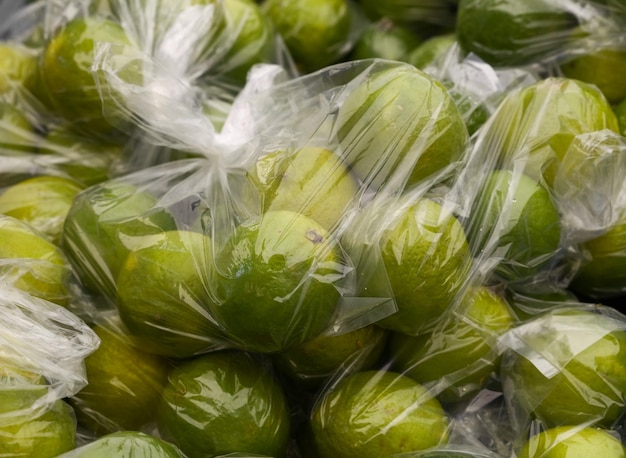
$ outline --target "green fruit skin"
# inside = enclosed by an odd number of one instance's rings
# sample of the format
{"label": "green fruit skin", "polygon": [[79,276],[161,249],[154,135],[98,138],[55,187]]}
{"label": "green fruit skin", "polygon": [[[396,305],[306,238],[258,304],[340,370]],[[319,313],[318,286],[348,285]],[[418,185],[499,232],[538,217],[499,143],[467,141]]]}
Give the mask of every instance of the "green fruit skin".
{"label": "green fruit skin", "polygon": [[58,458],[110,458],[114,456],[128,456],[148,458],[185,458],[181,451],[175,446],[165,441],[141,432],[133,431],[120,431],[122,432],[111,433],[85,445],[59,456]]}
{"label": "green fruit skin", "polygon": [[375,58],[407,62],[409,54],[420,45],[421,41],[419,37],[410,29],[406,27],[396,25],[387,20],[383,20],[371,24],[363,31],[350,54],[350,59],[355,60]]}
{"label": "green fruit skin", "polygon": [[390,351],[393,356],[394,368],[421,384],[434,383],[448,378],[450,386],[436,396],[443,402],[456,402],[474,393],[483,387],[490,374],[498,371],[500,359],[497,354],[497,337],[513,326],[514,318],[511,311],[505,301],[487,288],[481,287],[472,290],[458,308],[452,311],[449,318],[444,321],[431,332],[417,336],[409,336],[397,333],[391,334]]}
{"label": "green fruit skin", "polygon": [[522,2],[515,0],[459,0],[456,32],[463,51],[475,53],[492,66],[518,66],[541,61],[557,50],[562,49],[576,36],[574,31],[578,24],[576,17],[562,6],[549,0],[526,0]]}
{"label": "green fruit skin", "polygon": [[8,216],[0,215],[0,260],[9,261],[13,259],[19,259],[19,264],[10,262],[0,267],[0,275],[18,288],[34,296],[63,306],[67,305],[70,298],[69,285],[71,272],[69,264],[61,250],[30,226],[18,220]]}
{"label": "green fruit skin", "polygon": [[143,350],[161,355],[183,358],[213,349],[223,337],[209,312],[212,305],[211,286],[213,280],[212,243],[210,238],[200,233],[180,230],[145,236],[142,241],[142,247],[131,251],[121,268],[117,282],[116,305],[123,323]]}
{"label": "green fruit skin", "polygon": [[234,351],[223,351],[205,355],[179,365],[170,375],[159,406],[158,421],[159,432],[166,438],[177,444],[189,458],[213,456],[236,452],[280,457],[285,455],[290,429],[290,418],[286,400],[281,389],[266,369],[246,353]]}
{"label": "green fruit skin", "polygon": [[110,181],[87,189],[76,196],[68,213],[64,224],[61,243],[68,258],[84,286],[94,292],[98,292],[111,299],[115,298],[115,284],[121,266],[129,252],[145,235],[156,234],[176,228],[175,220],[165,211],[155,208],[157,199],[149,193],[138,189],[132,185],[117,181]]}
{"label": "green fruit skin", "polygon": [[424,1],[388,0],[359,0],[359,3],[367,15],[375,20],[382,18],[390,18],[394,23],[410,25],[420,30],[427,29],[427,25],[441,26],[450,28],[454,26],[456,11],[455,4],[456,0]]}
{"label": "green fruit skin", "polygon": [[311,415],[310,425],[313,444],[319,457],[350,458],[373,458],[390,457],[398,453],[420,451],[448,441],[448,417],[437,400],[429,394],[425,388],[409,378],[393,372],[366,371],[353,374],[343,379],[329,391],[324,394],[315,406]]}
{"label": "green fruit skin", "polygon": [[29,137],[34,135],[34,128],[27,117],[18,109],[10,104],[0,100],[0,130],[0,153],[7,156],[14,155],[19,155],[25,152],[31,152],[34,148],[33,140]]}
{"label": "green fruit skin", "polygon": [[456,41],[456,35],[453,33],[446,33],[448,34],[436,35],[426,40],[412,50],[408,57],[408,62],[417,68],[423,70],[429,65],[435,62],[439,58],[447,53],[450,48]]}
{"label": "green fruit skin", "polygon": [[469,274],[471,263],[470,251],[463,228],[457,219],[451,214],[446,215],[440,205],[430,199],[424,199],[406,210],[403,215],[388,227],[381,242],[382,258],[398,310],[393,314],[379,321],[378,325],[387,329],[407,334],[414,335],[425,330],[441,317],[460,293]]}
{"label": "green fruit skin", "polygon": [[279,352],[311,339],[320,334],[329,326],[336,313],[340,295],[334,283],[346,275],[341,254],[323,227],[313,220],[297,213],[285,210],[267,212],[260,221],[240,226],[216,257],[216,265],[219,271],[218,290],[222,303],[214,306],[211,311],[230,340],[243,349],[266,353]]}
{"label": "green fruit skin", "polygon": [[[553,315],[554,321],[545,325],[539,324],[534,334],[525,337],[536,351],[550,351],[550,359],[560,364],[560,370],[551,377],[546,376],[526,357],[512,351],[506,353],[501,367],[505,396],[511,408],[530,413],[547,427],[584,424],[611,428],[626,410],[626,332],[618,330],[603,335],[608,326],[612,326],[608,318],[591,312],[566,310]],[[580,338],[578,329],[570,327],[569,335],[566,326],[570,326],[573,318],[580,329],[597,333],[599,339],[574,356],[570,344]]]}
{"label": "green fruit skin", "polygon": [[[102,100],[93,75],[90,69],[94,61],[94,53],[98,42],[108,42],[115,46],[129,46],[130,42],[121,25],[110,20],[89,17],[74,19],[63,26],[48,42],[43,52],[40,68],[44,84],[57,112],[73,125],[75,129],[104,139],[120,137],[120,133],[115,131],[114,124],[121,124],[121,114],[116,114],[106,119],[102,110],[116,106],[104,88]],[[131,77],[123,71],[120,76]]]}
{"label": "green fruit skin", "polygon": [[612,49],[608,48],[597,51],[592,54],[583,55],[568,61],[560,66],[562,73],[567,77],[579,80],[597,86],[610,103],[616,103],[626,98],[626,88],[619,76],[626,73],[626,52],[620,49]]}
{"label": "green fruit skin", "polygon": [[[63,400],[56,400],[40,415],[15,416],[15,421],[4,421],[0,425],[0,456],[39,458],[52,458],[75,448],[76,422],[71,408]],[[11,392],[3,391],[0,397],[0,402],[4,403],[6,397]],[[29,403],[20,407],[25,409],[36,399],[30,399]],[[5,405],[1,411],[8,412]],[[26,402],[26,397],[21,399]]]}
{"label": "green fruit skin", "polygon": [[546,430],[531,437],[524,445],[516,456],[520,458],[583,458],[587,457],[622,458],[626,457],[626,449],[619,440],[606,430],[575,426],[562,426]]}
{"label": "green fruit skin", "polygon": [[459,159],[465,149],[468,139],[468,133],[459,110],[443,85],[409,64],[397,64],[373,74],[353,89],[340,108],[337,118],[337,136],[346,162],[362,180],[376,191],[394,179],[393,187],[405,188],[435,178],[437,172]]}
{"label": "green fruit skin", "polygon": [[138,430],[156,417],[156,409],[169,369],[166,359],[143,352],[135,348],[122,336],[100,326],[94,326],[93,330],[100,339],[100,347],[85,359],[85,363],[88,385],[71,398],[78,422],[82,426],[99,435],[121,430]]}
{"label": "green fruit skin", "polygon": [[[473,212],[479,231],[480,237],[489,237],[478,241],[481,247],[493,243],[492,237],[498,238],[494,251],[506,250],[496,270],[497,274],[510,281],[521,280],[531,277],[547,267],[560,247],[561,233],[560,215],[548,191],[536,181],[524,175],[515,176],[513,172],[505,170],[498,170],[491,173],[486,182]],[[503,214],[507,218],[503,224],[500,220]]]}
{"label": "green fruit skin", "polygon": [[618,131],[622,136],[626,135],[626,98],[625,98],[612,108],[616,117],[618,124]]}
{"label": "green fruit skin", "polygon": [[15,42],[4,42],[0,44],[0,94],[6,94],[12,92],[16,92],[22,89],[32,91],[36,82],[37,66],[38,68],[36,53],[31,49]]}

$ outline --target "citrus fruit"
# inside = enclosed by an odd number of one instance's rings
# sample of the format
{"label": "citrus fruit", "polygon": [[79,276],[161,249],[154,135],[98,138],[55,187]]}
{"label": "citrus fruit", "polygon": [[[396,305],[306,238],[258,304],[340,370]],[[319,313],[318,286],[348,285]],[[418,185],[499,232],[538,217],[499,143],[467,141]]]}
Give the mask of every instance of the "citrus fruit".
{"label": "citrus fruit", "polygon": [[433,200],[424,198],[409,207],[399,208],[396,218],[386,222],[385,230],[381,243],[382,257],[385,269],[398,310],[393,314],[380,320],[377,324],[387,329],[414,335],[428,328],[446,312],[462,289],[468,277],[471,265],[471,257],[464,230],[454,215]]}
{"label": "citrus fruit", "polygon": [[549,77],[507,95],[491,118],[484,140],[501,152],[499,158],[500,168],[506,168],[515,162],[524,161],[525,165],[524,173],[535,180],[545,179],[546,183],[551,186],[560,162],[566,153],[575,135],[606,129],[618,132],[618,123],[609,103],[597,87],[576,80],[565,78]]}
{"label": "citrus fruit", "polygon": [[[132,57],[127,50],[131,47],[130,41],[121,25],[111,20],[89,16],[73,19],[57,30],[46,43],[40,65],[43,82],[56,112],[73,125],[75,129],[104,139],[122,137],[114,128],[122,126],[122,117],[106,87],[99,89],[91,69],[99,43],[109,43],[116,58],[121,62]],[[130,81],[139,79],[139,73],[128,69],[122,69],[118,75]],[[110,115],[105,116],[110,110]]]}
{"label": "citrus fruit", "polygon": [[596,428],[577,426],[560,426],[543,431],[531,437],[523,446],[517,455],[518,458],[569,458],[599,456],[610,458],[621,458],[626,457],[626,450],[619,439],[614,436],[610,431]]}
{"label": "citrus fruit", "polygon": [[368,16],[374,19],[384,18],[388,18],[396,23],[410,25],[417,29],[424,29],[426,25],[434,25],[448,27],[454,27],[456,11],[456,0],[444,0],[440,1],[426,0],[414,0],[409,2],[405,0],[360,0],[359,3]]}
{"label": "citrus fruit", "polygon": [[453,33],[446,33],[431,37],[424,41],[410,52],[407,62],[422,70],[437,61],[442,56],[446,54],[451,47],[456,41],[456,35]]}
{"label": "citrus fruit", "polygon": [[176,446],[156,437],[137,431],[120,431],[103,436],[89,443],[59,456],[58,458],[109,458],[115,456],[127,456],[151,458],[184,458],[183,454]]}
{"label": "citrus fruit", "polygon": [[180,230],[173,230],[143,237],[138,246],[130,251],[120,269],[117,284],[116,305],[123,322],[142,349],[152,353],[183,358],[212,349],[216,344],[215,338],[221,337],[209,311],[214,299],[211,291],[214,274],[212,255],[213,244],[211,238],[200,233]]}
{"label": "citrus fruit", "polygon": [[71,398],[79,425],[99,435],[122,430],[138,430],[155,419],[157,404],[166,381],[169,368],[167,362],[161,357],[145,353],[132,346],[130,341],[115,330],[95,324],[92,329],[100,339],[100,345],[93,353],[86,357],[84,362],[88,383],[85,387]]}
{"label": "citrus fruit", "polygon": [[234,351],[220,351],[201,356],[181,364],[174,369],[164,390],[158,413],[158,427],[161,434],[179,446],[189,458],[212,456],[238,452],[271,456],[284,456],[289,436],[290,422],[288,407],[281,389],[264,366],[245,353]]}
{"label": "citrus fruit", "polygon": [[129,252],[144,235],[161,233],[176,227],[174,220],[166,211],[156,206],[157,200],[154,195],[131,184],[113,180],[86,189],[77,195],[67,214],[62,235],[62,246],[77,275],[85,287],[94,292],[98,292],[110,298],[115,297],[115,282],[121,266]]}
{"label": "citrus fruit", "polygon": [[19,109],[8,103],[0,100],[0,151],[4,155],[14,155],[31,151],[35,149],[33,138],[34,132],[34,128],[28,118]]}
{"label": "citrus fruit", "polygon": [[421,42],[421,38],[409,28],[405,26],[395,24],[388,19],[382,19],[368,25],[359,37],[350,53],[350,60],[377,58],[407,62],[408,57],[413,50],[419,46]]}
{"label": "citrus fruit", "polygon": [[[3,389],[0,392],[0,456],[17,457],[52,458],[75,448],[76,424],[71,408],[62,400],[57,400],[47,405],[42,409],[28,412],[35,400],[42,394],[39,390],[34,399],[28,391],[13,387]],[[21,414],[16,412],[23,410]]]}
{"label": "citrus fruit", "polygon": [[77,183],[72,180],[61,177],[47,175],[43,175],[24,180],[5,189],[0,194],[0,213],[17,218],[37,228],[55,244],[59,243],[65,218],[74,198],[82,189]]}
{"label": "citrus fruit", "polygon": [[263,211],[286,210],[297,212],[316,221],[327,230],[331,230],[339,220],[348,205],[356,195],[358,190],[358,183],[336,154],[324,148],[312,147],[305,147],[294,152],[286,151],[278,151],[264,155],[257,161],[249,175],[250,179],[260,191],[263,203]]}
{"label": "citrus fruit", "polygon": [[60,305],[67,305],[70,296],[69,289],[69,284],[71,272],[69,264],[60,248],[46,239],[44,235],[29,225],[17,219],[4,215],[0,215],[0,257],[1,262],[0,273],[1,277],[18,288],[32,295]]}
{"label": "citrus fruit", "polygon": [[414,185],[430,178],[434,180],[436,174],[459,158],[464,151],[468,138],[468,133],[461,115],[452,99],[443,85],[423,72],[408,64],[396,63],[385,63],[372,69],[371,73],[355,80],[358,84],[349,92],[339,109],[336,122],[337,136],[344,158],[349,166],[359,178],[376,190],[387,184],[395,190]]}
{"label": "citrus fruit", "polygon": [[522,419],[529,414],[540,421],[547,427],[584,424],[611,427],[622,415],[626,409],[626,333],[621,322],[615,318],[585,309],[572,307],[554,309],[510,331],[505,342],[508,348],[504,354],[501,369],[505,399],[512,415]]}
{"label": "citrus fruit", "polygon": [[610,103],[617,103],[626,97],[626,89],[622,83],[618,75],[623,74],[626,70],[626,51],[621,49],[609,48],[605,48],[589,54],[575,57],[562,64],[560,68],[562,72],[566,77],[582,81],[597,86]]}
{"label": "citrus fruit", "polygon": [[509,281],[522,281],[536,275],[542,270],[548,269],[550,263],[555,257],[559,250],[562,232],[559,212],[549,192],[538,182],[525,175],[506,170],[495,170],[488,175],[472,210],[471,217],[473,227],[471,240],[476,243],[485,257],[496,256],[501,258],[496,268],[497,275]]}
{"label": "citrus fruit", "polygon": [[463,399],[484,387],[488,376],[498,371],[499,358],[496,346],[498,336],[505,332],[513,326],[515,319],[508,305],[502,298],[486,287],[477,287],[468,290],[464,299],[432,332],[415,336],[393,333],[391,337],[390,351],[393,361],[393,367],[398,371],[422,384],[432,385],[443,383],[445,389],[436,396],[443,402],[453,402]]}
{"label": "citrus fruit", "polygon": [[467,52],[473,52],[493,66],[519,66],[543,61],[564,49],[580,33],[577,29],[578,21],[577,16],[560,3],[547,0],[530,0],[522,2],[514,0],[459,0],[456,31],[460,45]]}
{"label": "citrus fruit", "polygon": [[389,457],[404,452],[413,452],[429,448],[446,442],[448,438],[448,417],[438,401],[421,385],[409,378],[393,372],[379,371],[364,371],[347,376],[322,395],[314,407],[311,415],[310,424],[312,440],[318,456],[323,457],[348,458],[354,457],[365,458],[376,458]]}
{"label": "citrus fruit", "polygon": [[218,290],[221,303],[213,306],[211,310],[217,322],[222,326],[229,339],[243,349],[261,352],[278,352],[311,339],[320,334],[330,325],[337,312],[340,295],[337,284],[347,275],[341,250],[337,244],[319,223],[301,214],[285,210],[266,212],[260,220],[253,220],[238,227],[229,240],[216,256],[215,263],[218,269]]}
{"label": "citrus fruit", "polygon": [[31,90],[36,80],[36,73],[38,68],[37,57],[37,52],[32,49],[15,42],[0,42],[0,94],[4,94],[12,91],[15,92],[21,90]]}
{"label": "citrus fruit", "polygon": [[263,10],[275,25],[294,59],[306,73],[314,71],[336,62],[344,54],[348,51],[351,27],[353,27],[350,8],[345,0],[266,0],[263,4]]}
{"label": "citrus fruit", "polygon": [[313,386],[323,382],[339,371],[344,374],[369,369],[377,362],[384,348],[387,335],[386,331],[374,325],[369,325],[343,334],[335,335],[320,335],[306,342],[274,356],[274,361],[277,368],[293,380]]}
{"label": "citrus fruit", "polygon": [[613,110],[618,122],[619,129],[619,133],[623,136],[626,132],[626,98],[613,106]]}

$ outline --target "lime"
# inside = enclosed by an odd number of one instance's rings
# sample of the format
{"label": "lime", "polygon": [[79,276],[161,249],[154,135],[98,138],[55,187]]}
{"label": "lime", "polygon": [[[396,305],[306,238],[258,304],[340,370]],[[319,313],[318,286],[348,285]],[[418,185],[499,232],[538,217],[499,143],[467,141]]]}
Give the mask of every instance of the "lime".
{"label": "lime", "polygon": [[525,175],[506,170],[496,170],[489,174],[476,200],[470,216],[472,229],[470,239],[484,256],[496,256],[501,258],[496,269],[496,274],[509,281],[521,281],[536,275],[541,271],[549,268],[550,262],[554,260],[560,246],[561,236],[560,214],[549,192],[536,181]]}
{"label": "lime", "polygon": [[312,386],[317,385],[337,373],[349,373],[369,369],[377,362],[384,348],[387,335],[386,331],[374,325],[369,325],[343,334],[335,335],[322,335],[300,345],[294,347],[285,352],[275,355],[274,361],[278,369],[293,380]]}
{"label": "lime", "polygon": [[410,25],[417,29],[424,29],[426,25],[432,25],[448,27],[453,27],[455,22],[456,8],[456,0],[360,0],[359,3],[368,16],[376,20],[382,18],[388,18],[396,23]]}
{"label": "lime", "polygon": [[377,458],[390,457],[399,453],[423,450],[446,442],[448,438],[448,417],[437,400],[421,385],[409,378],[393,372],[379,371],[365,371],[349,375],[323,394],[313,409],[310,422],[312,440],[319,457],[350,458]]}
{"label": "lime", "polygon": [[17,108],[6,102],[0,101],[0,152],[4,155],[14,155],[26,152],[33,151],[35,147],[33,139],[34,133],[34,128],[28,118]]}
{"label": "lime", "polygon": [[282,391],[265,367],[246,353],[234,351],[223,351],[204,355],[183,363],[174,369],[164,390],[158,413],[158,427],[163,436],[177,444],[189,458],[212,456],[237,452],[273,456],[284,456],[289,436],[290,418],[287,403]]}
{"label": "lime", "polygon": [[263,4],[264,11],[273,22],[297,64],[307,73],[320,69],[337,61],[348,51],[350,43],[350,31],[353,26],[350,9],[346,0],[266,0]]}
{"label": "lime", "polygon": [[396,219],[387,222],[381,245],[383,261],[398,311],[377,323],[382,327],[407,334],[416,334],[428,328],[447,311],[462,289],[468,277],[471,265],[471,257],[464,230],[454,215],[433,200],[424,198],[411,206],[399,209]]}
{"label": "lime", "polygon": [[626,333],[623,329],[623,324],[612,317],[580,308],[557,308],[511,330],[506,341],[509,348],[504,355],[501,368],[505,398],[512,414],[518,418],[530,414],[548,427],[584,424],[611,427],[626,410]]}
{"label": "lime", "polygon": [[626,135],[626,98],[616,104],[618,105],[613,106],[613,110],[618,122],[619,132],[622,136]]}
{"label": "lime", "polygon": [[358,192],[358,183],[336,154],[324,148],[312,147],[305,147],[294,152],[286,151],[278,151],[264,155],[255,164],[249,176],[261,193],[264,211],[287,210],[296,212],[313,219],[328,230],[332,229],[339,220],[349,204]]}
{"label": "lime", "polygon": [[451,47],[456,41],[456,35],[453,33],[445,33],[447,34],[436,35],[429,38],[413,49],[409,55],[407,61],[419,69],[423,69],[437,61],[440,57],[445,55]]}
{"label": "lime", "polygon": [[[116,105],[106,87],[99,89],[91,69],[94,62],[97,45],[101,43],[108,43],[120,62],[131,57],[127,50],[131,44],[122,26],[110,20],[90,16],[71,20],[58,30],[47,42],[40,64],[43,81],[54,106],[55,111],[74,126],[77,130],[106,139],[121,136],[114,128],[121,126],[123,116],[116,107],[109,117],[104,115]],[[129,80],[138,78],[139,74],[125,68],[120,72],[119,76]]]}
{"label": "lime", "polygon": [[37,53],[32,49],[15,42],[0,42],[0,94],[4,94],[10,92],[17,92],[21,90],[25,90],[32,91],[34,83],[36,85],[36,75],[38,68],[37,57]]}
{"label": "lime", "polygon": [[212,282],[215,277],[212,256],[213,245],[211,238],[200,233],[180,230],[174,230],[143,237],[129,253],[118,274],[116,305],[123,322],[142,349],[152,353],[182,358],[212,349],[221,335],[209,312],[214,300],[211,294]]}
{"label": "lime", "polygon": [[551,186],[560,162],[565,155],[574,137],[580,134],[606,129],[618,132],[618,123],[609,103],[597,87],[573,79],[550,77],[507,95],[490,120],[490,124],[485,134],[485,141],[491,143],[500,153],[501,168],[506,168],[515,162],[525,161],[524,173],[535,180],[545,179],[546,183]]}
{"label": "lime", "polygon": [[110,458],[114,456],[138,457],[151,458],[184,458],[182,452],[174,445],[155,437],[141,432],[133,431],[123,431],[109,434],[87,444],[61,455],[57,458]]}
{"label": "lime", "polygon": [[413,30],[405,26],[395,24],[387,18],[369,24],[361,34],[350,54],[350,60],[377,58],[407,62],[411,52],[420,45],[421,39]]}
{"label": "lime", "polygon": [[599,456],[606,458],[626,458],[626,449],[618,438],[609,431],[595,428],[578,426],[561,426],[543,431],[531,437],[524,445],[516,456],[520,458],[569,458]]}
{"label": "lime", "polygon": [[155,419],[157,405],[167,378],[169,368],[167,362],[161,357],[145,353],[133,347],[128,339],[111,329],[96,325],[92,328],[100,339],[100,346],[84,360],[88,385],[71,398],[71,403],[74,407],[79,425],[99,435],[122,430],[138,430]]}
{"label": "lime", "polygon": [[626,97],[626,89],[618,75],[626,73],[626,53],[623,49],[605,48],[592,53],[576,57],[564,63],[560,66],[561,71],[566,77],[579,80],[597,86],[605,96],[610,103],[617,103]]}
{"label": "lime", "polygon": [[382,69],[376,68],[356,85],[348,94],[337,115],[337,135],[345,160],[359,178],[376,190],[391,182],[394,190],[436,178],[436,174],[459,158],[464,151],[468,140],[468,133],[459,110],[443,85],[425,73],[408,64],[396,63],[383,63]]}
{"label": "lime", "polygon": [[330,325],[337,312],[340,296],[337,283],[347,275],[342,254],[338,245],[317,222],[298,213],[284,210],[266,212],[260,220],[254,220],[238,227],[229,240],[216,256],[215,263],[219,270],[218,287],[221,304],[211,307],[216,320],[223,327],[228,338],[243,349],[261,352],[278,352],[311,339],[320,334]]}
{"label": "lime", "polygon": [[60,177],[44,175],[26,179],[3,190],[0,195],[0,213],[17,218],[37,228],[55,244],[59,244],[64,221],[75,196],[83,189],[73,180]]}
{"label": "lime", "polygon": [[391,338],[390,352],[393,356],[393,368],[420,383],[430,385],[443,382],[446,386],[444,391],[436,396],[443,402],[452,402],[461,400],[483,388],[489,376],[498,371],[499,363],[498,351],[496,347],[498,337],[512,327],[515,320],[509,307],[503,299],[486,287],[477,287],[469,290],[464,299],[432,332],[415,336],[410,336],[394,333]]}
{"label": "lime", "polygon": [[129,252],[144,235],[158,234],[176,227],[174,220],[166,211],[156,206],[157,200],[155,196],[130,184],[114,180],[88,188],[77,195],[67,214],[63,229],[62,240],[63,248],[83,285],[94,292],[100,292],[110,298],[115,297],[115,282],[121,266]]}
{"label": "lime", "polygon": [[67,305],[70,295],[69,291],[70,267],[61,249],[46,239],[44,235],[26,223],[5,215],[0,215],[0,276],[18,288],[32,295],[60,305]]}
{"label": "lime", "polygon": [[[41,411],[34,411],[30,414],[16,415],[9,418],[5,417],[14,409],[28,409],[34,400],[28,393],[22,390],[2,389],[0,393],[0,418],[0,456],[15,457],[52,458],[75,448],[76,425],[72,410],[64,401],[58,400],[51,403]],[[41,395],[40,391],[37,397]]]}
{"label": "lime", "polygon": [[522,2],[515,0],[459,0],[456,28],[459,43],[466,53],[473,52],[493,66],[519,66],[542,61],[565,49],[580,33],[577,28],[578,20],[574,12],[570,12],[563,4],[549,0],[526,0]]}

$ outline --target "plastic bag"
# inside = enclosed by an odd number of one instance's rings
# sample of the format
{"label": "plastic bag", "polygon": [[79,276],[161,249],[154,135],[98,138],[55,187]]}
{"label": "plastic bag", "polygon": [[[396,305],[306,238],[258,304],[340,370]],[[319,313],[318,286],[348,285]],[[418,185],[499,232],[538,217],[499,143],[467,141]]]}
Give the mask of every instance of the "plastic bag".
{"label": "plastic bag", "polygon": [[102,454],[108,456],[112,454],[122,454],[125,456],[139,455],[145,458],[184,458],[184,456],[177,447],[158,438],[144,433],[129,431],[112,433],[61,455],[58,457],[65,458],[79,458],[85,456],[93,456],[93,454]]}

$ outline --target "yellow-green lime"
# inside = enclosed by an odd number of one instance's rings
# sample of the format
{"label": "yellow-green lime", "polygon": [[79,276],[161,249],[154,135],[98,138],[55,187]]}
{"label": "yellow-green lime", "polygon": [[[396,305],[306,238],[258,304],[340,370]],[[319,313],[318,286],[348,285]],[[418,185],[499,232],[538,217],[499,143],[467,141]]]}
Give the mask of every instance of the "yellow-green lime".
{"label": "yellow-green lime", "polygon": [[286,210],[297,212],[316,221],[330,231],[340,219],[348,206],[356,196],[358,191],[358,184],[355,178],[336,154],[328,149],[316,147],[305,147],[294,152],[283,150],[267,154],[258,159],[248,176],[261,193],[263,211]]}
{"label": "yellow-green lime", "polygon": [[409,378],[395,372],[379,371],[364,371],[347,376],[323,394],[314,407],[311,416],[310,423],[312,442],[319,457],[349,458],[388,458],[403,452],[416,452],[447,442],[449,419],[439,402],[421,385]]}
{"label": "yellow-green lime", "polygon": [[379,62],[352,87],[339,109],[336,122],[337,138],[346,162],[356,175],[375,191],[388,184],[394,192],[428,180],[436,181],[442,170],[459,159],[465,149],[468,139],[468,132],[460,112],[444,86],[438,81],[409,64],[385,62]]}
{"label": "yellow-green lime", "polygon": [[162,355],[184,358],[213,349],[219,342],[215,340],[222,336],[210,313],[215,297],[212,290],[215,277],[212,253],[213,247],[211,238],[201,233],[181,230],[172,230],[157,234],[143,236],[136,248],[131,250],[120,269],[117,281],[116,305],[123,322],[132,336],[145,351]]}
{"label": "yellow-green lime", "polygon": [[453,33],[446,33],[433,36],[424,41],[418,46],[413,49],[409,55],[407,62],[422,70],[436,61],[447,53],[451,47],[456,41],[456,35]]}
{"label": "yellow-green lime", "polygon": [[285,456],[290,430],[290,417],[287,402],[281,389],[265,366],[246,353],[235,351],[220,351],[201,356],[178,365],[169,376],[169,381],[164,390],[158,413],[158,428],[163,437],[178,445],[188,458],[226,455],[235,452],[277,457]]}
{"label": "yellow-green lime", "polygon": [[588,457],[621,458],[626,457],[626,449],[617,436],[609,430],[580,426],[565,425],[545,430],[531,437],[522,447],[517,454],[517,458],[583,458]]}
{"label": "yellow-green lime", "polygon": [[511,310],[504,299],[486,287],[477,287],[469,290],[464,299],[432,332],[415,336],[409,336],[397,333],[392,334],[390,347],[394,369],[422,384],[431,385],[443,383],[445,389],[436,396],[443,402],[455,402],[475,393],[484,387],[488,378],[499,371],[499,358],[497,346],[497,338],[514,325],[515,319]]}
{"label": "yellow-green lime", "polygon": [[134,431],[121,431],[106,435],[59,456],[58,458],[110,458],[114,456],[143,457],[141,458],[185,458],[181,451],[174,445],[154,436],[142,432]]}
{"label": "yellow-green lime", "polygon": [[32,152],[36,147],[34,139],[34,127],[23,112],[11,104],[0,100],[0,153],[6,156],[23,154],[25,152]]}
{"label": "yellow-green lime", "polygon": [[347,267],[339,246],[330,233],[317,222],[296,212],[282,210],[266,212],[260,220],[253,220],[238,227],[216,257],[215,261],[218,271],[218,290],[221,303],[213,306],[211,311],[231,341],[243,349],[260,352],[279,352],[309,340],[322,333],[331,323],[337,312],[340,296],[338,284],[347,276]]}
{"label": "yellow-green lime", "polygon": [[158,356],[146,353],[132,346],[128,338],[104,326],[96,325],[92,327],[100,340],[100,345],[93,353],[86,357],[84,362],[88,384],[71,398],[79,425],[98,435],[125,430],[139,430],[155,419],[157,406],[170,367],[165,359]]}
{"label": "yellow-green lime", "polygon": [[72,204],[74,197],[82,190],[81,186],[71,179],[48,175],[42,175],[27,179],[8,187],[0,192],[0,213],[19,219],[38,229],[54,243],[59,244],[65,218]]}
{"label": "yellow-green lime", "polygon": [[21,90],[32,91],[33,87],[36,83],[36,76],[38,68],[37,57],[37,52],[33,49],[16,42],[5,41],[0,43],[0,94],[4,94],[12,92],[17,93]]}

